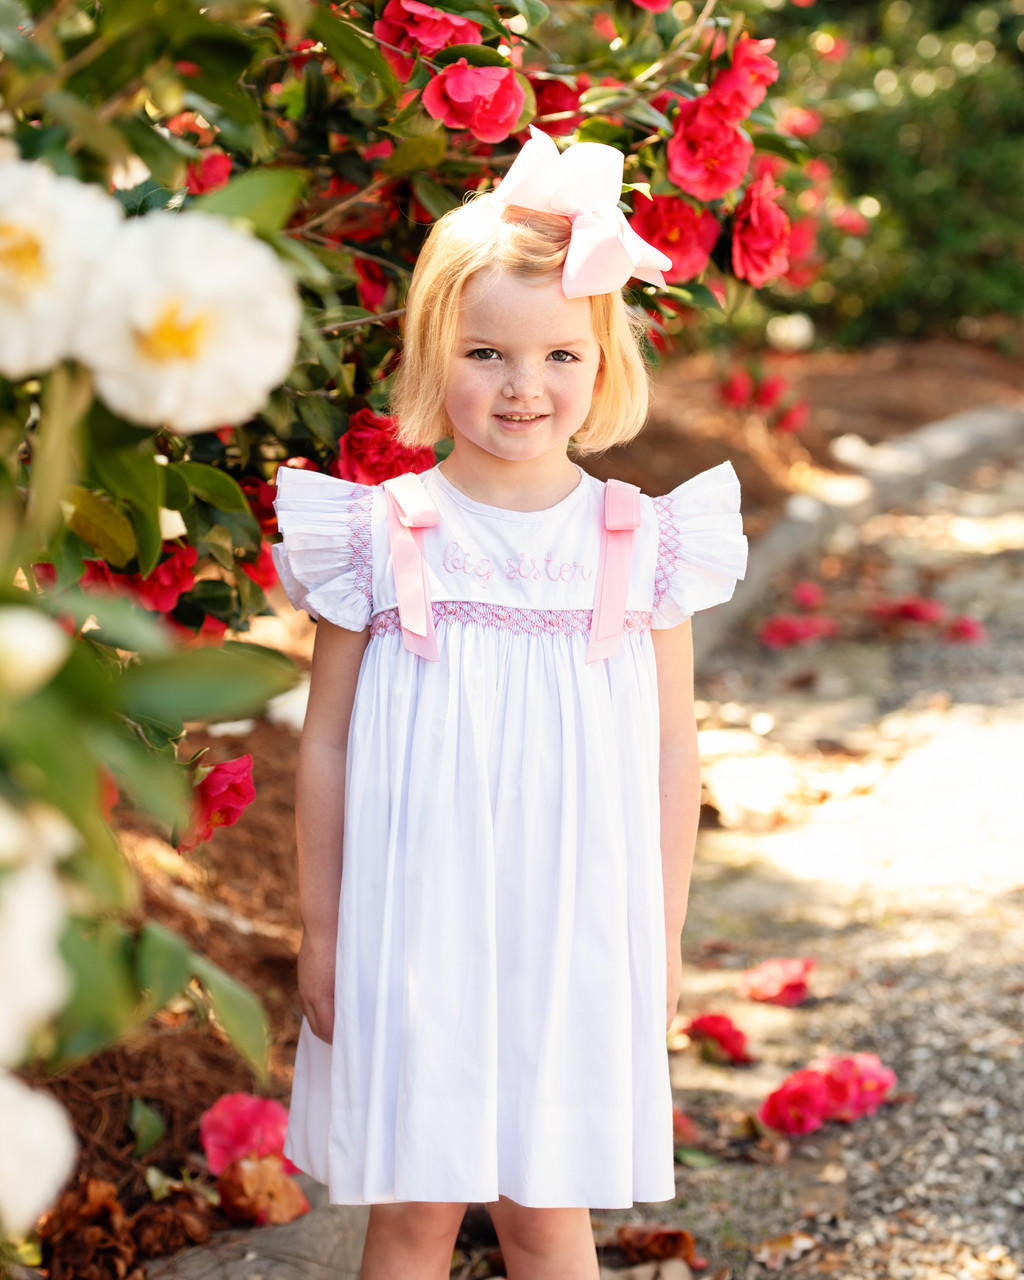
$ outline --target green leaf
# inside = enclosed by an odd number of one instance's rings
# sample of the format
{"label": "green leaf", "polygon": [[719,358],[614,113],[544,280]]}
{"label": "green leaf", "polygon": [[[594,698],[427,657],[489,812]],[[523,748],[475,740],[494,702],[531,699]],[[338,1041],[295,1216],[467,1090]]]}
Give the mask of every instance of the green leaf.
{"label": "green leaf", "polygon": [[309,26],[316,9],[315,0],[272,0],[271,6],[279,12],[287,27],[289,38],[294,39],[302,37]]}
{"label": "green leaf", "polygon": [[192,952],[190,963],[192,972],[205,988],[216,1016],[227,1036],[253,1069],[262,1084],[269,1076],[267,1061],[270,1039],[266,1015],[260,1002],[252,992],[206,958]]}
{"label": "green leaf", "polygon": [[100,630],[89,632],[89,638],[146,656],[165,655],[173,651],[173,645],[159,617],[128,599],[99,592],[89,593],[75,586],[54,597],[46,597],[45,602],[55,616],[69,615],[79,627],[91,616],[95,616]]}
{"label": "green leaf", "polygon": [[651,127],[667,133],[672,132],[672,125],[666,116],[644,100],[639,98],[631,101],[621,109],[625,117],[643,125]]}
{"label": "green leaf", "polygon": [[32,21],[28,10],[16,0],[0,0],[0,53],[9,58],[19,70],[31,73],[53,70],[53,61],[39,44],[27,38],[19,28],[31,31]]}
{"label": "green leaf", "polygon": [[171,754],[154,750],[126,726],[119,731],[112,726],[94,725],[86,730],[86,737],[97,759],[101,759],[109,767],[119,786],[125,789],[133,805],[148,812],[169,830],[186,822],[189,816],[192,792],[188,776]]}
{"label": "green leaf", "polygon": [[513,7],[526,18],[530,29],[539,25],[550,16],[549,6],[541,0],[511,0]]}
{"label": "green leaf", "polygon": [[439,66],[449,66],[464,57],[470,66],[499,66],[506,67],[510,65],[508,58],[493,47],[481,44],[460,44],[446,47],[435,54],[432,60]]}
{"label": "green leaf", "polygon": [[189,202],[189,207],[222,216],[244,218],[259,232],[271,234],[280,230],[287,222],[306,185],[307,177],[303,171],[283,168],[254,168],[231,178],[225,186],[198,196]]}
{"label": "green leaf", "polygon": [[688,1147],[676,1147],[675,1152],[675,1158],[677,1162],[687,1167],[695,1169],[703,1169],[712,1167],[720,1163],[719,1158],[698,1148]]}
{"label": "green leaf", "polygon": [[159,1113],[138,1097],[133,1097],[130,1108],[129,1125],[136,1138],[134,1154],[141,1157],[153,1148],[162,1138],[166,1131],[166,1125]]}
{"label": "green leaf", "polygon": [[808,147],[802,140],[785,135],[769,132],[757,132],[751,136],[756,150],[768,152],[779,155],[796,163],[801,163],[808,153]]}
{"label": "green leaf", "polygon": [[697,282],[692,282],[683,286],[667,285],[664,291],[691,306],[709,308],[719,308],[720,304],[710,289],[706,286]]}
{"label": "green leaf", "polygon": [[440,218],[445,213],[459,204],[460,200],[455,194],[435,180],[424,176],[418,176],[412,179],[413,190],[417,198],[434,218]]}
{"label": "green leaf", "polygon": [[399,88],[397,79],[372,38],[357,26],[336,16],[324,5],[319,5],[309,29],[310,34],[323,44],[334,61],[343,69],[355,70],[374,78],[389,97],[397,97]]}
{"label": "green leaf", "polygon": [[137,985],[146,995],[148,1009],[152,1012],[163,1008],[171,998],[183,990],[189,980],[191,950],[180,936],[153,920],[147,920],[138,935],[135,957],[135,972]]}
{"label": "green leaf", "polygon": [[96,551],[99,557],[118,567],[124,566],[137,552],[137,539],[131,520],[107,497],[93,492],[78,485],[71,485],[66,490],[62,501],[65,507],[65,519],[68,527]]}
{"label": "green leaf", "polygon": [[269,698],[292,687],[298,674],[290,661],[274,650],[239,642],[228,642],[221,648],[206,648],[149,661],[143,666],[128,668],[118,685],[124,711],[131,717],[143,716],[165,721],[231,719],[261,711]]}
{"label": "green leaf", "polygon": [[52,90],[43,95],[42,101],[45,110],[67,127],[73,137],[79,138],[89,150],[110,163],[115,164],[126,162],[130,154],[129,148],[120,131],[113,125],[106,122],[96,110],[71,93],[60,90]]}
{"label": "green leaf", "polygon": [[112,920],[88,921],[74,916],[68,923],[59,944],[59,950],[73,978],[72,998],[58,1016],[56,1057],[59,1066],[88,1055],[115,1041],[136,1021],[136,992],[131,961],[131,940],[124,926]]}
{"label": "green leaf", "polygon": [[381,169],[390,174],[406,174],[434,168],[442,162],[447,150],[447,132],[440,126],[433,132],[416,137],[406,138],[399,142],[390,156],[381,162]]}
{"label": "green leaf", "polygon": [[167,471],[175,471],[186,481],[192,494],[220,510],[248,512],[249,508],[244,493],[234,479],[225,472],[204,463],[187,461],[168,465]]}
{"label": "green leaf", "polygon": [[429,115],[422,107],[421,100],[417,97],[387,123],[380,126],[387,132],[397,137],[414,138],[435,133],[439,127],[439,122]]}
{"label": "green leaf", "polygon": [[345,416],[339,408],[322,397],[303,397],[297,401],[297,409],[300,420],[307,426],[315,438],[334,448],[346,424]]}
{"label": "green leaf", "polygon": [[132,148],[147,166],[159,186],[167,190],[168,195],[184,185],[186,166],[194,157],[192,148],[173,135],[165,137],[157,131],[145,116],[137,115],[117,122],[118,127]]}

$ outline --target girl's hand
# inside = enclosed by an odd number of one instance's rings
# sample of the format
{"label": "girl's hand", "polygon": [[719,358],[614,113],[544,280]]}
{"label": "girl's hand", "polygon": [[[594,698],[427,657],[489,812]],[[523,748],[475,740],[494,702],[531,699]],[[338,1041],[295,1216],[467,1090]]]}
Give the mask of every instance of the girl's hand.
{"label": "girl's hand", "polygon": [[300,1005],[314,1035],[328,1044],[332,1041],[334,1025],[334,1007],[336,938],[322,937],[304,932],[297,961],[298,988]]}
{"label": "girl's hand", "polygon": [[670,935],[667,939],[666,947],[667,957],[666,982],[666,1033],[677,1015],[682,979],[682,961],[679,935]]}

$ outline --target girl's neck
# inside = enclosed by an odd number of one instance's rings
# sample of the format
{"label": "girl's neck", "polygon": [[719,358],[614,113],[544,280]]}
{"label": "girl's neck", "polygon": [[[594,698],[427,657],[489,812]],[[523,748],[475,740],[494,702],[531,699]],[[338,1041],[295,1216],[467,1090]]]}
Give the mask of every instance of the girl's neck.
{"label": "girl's neck", "polygon": [[581,481],[579,469],[566,454],[558,454],[521,461],[513,461],[497,458],[483,450],[456,446],[439,467],[446,479],[469,498],[482,504],[523,512],[542,510],[555,505],[568,496]]}

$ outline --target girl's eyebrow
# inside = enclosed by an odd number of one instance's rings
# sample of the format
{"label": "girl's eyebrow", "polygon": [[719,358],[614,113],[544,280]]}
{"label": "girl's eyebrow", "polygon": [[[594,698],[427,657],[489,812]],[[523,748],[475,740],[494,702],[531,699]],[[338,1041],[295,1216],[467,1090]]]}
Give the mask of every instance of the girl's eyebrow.
{"label": "girl's eyebrow", "polygon": [[[476,335],[466,335],[459,340],[463,343],[483,346],[498,347],[504,344],[494,339],[480,337]],[[577,337],[549,344],[549,349],[553,350],[578,346],[585,346],[590,339],[583,337]]]}

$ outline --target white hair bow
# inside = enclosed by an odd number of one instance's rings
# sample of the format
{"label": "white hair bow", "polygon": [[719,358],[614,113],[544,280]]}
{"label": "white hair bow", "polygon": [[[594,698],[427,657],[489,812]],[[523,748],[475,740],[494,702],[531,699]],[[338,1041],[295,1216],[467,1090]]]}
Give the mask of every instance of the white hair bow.
{"label": "white hair bow", "polygon": [[671,267],[672,260],[635,233],[618,207],[622,184],[623,156],[616,148],[600,143],[578,142],[560,153],[554,141],[544,132],[530,125],[530,136],[494,194],[502,203],[567,216],[571,221],[570,243],[562,275],[562,286],[566,297],[572,298],[616,291],[634,276],[648,283],[665,287],[662,271]]}

